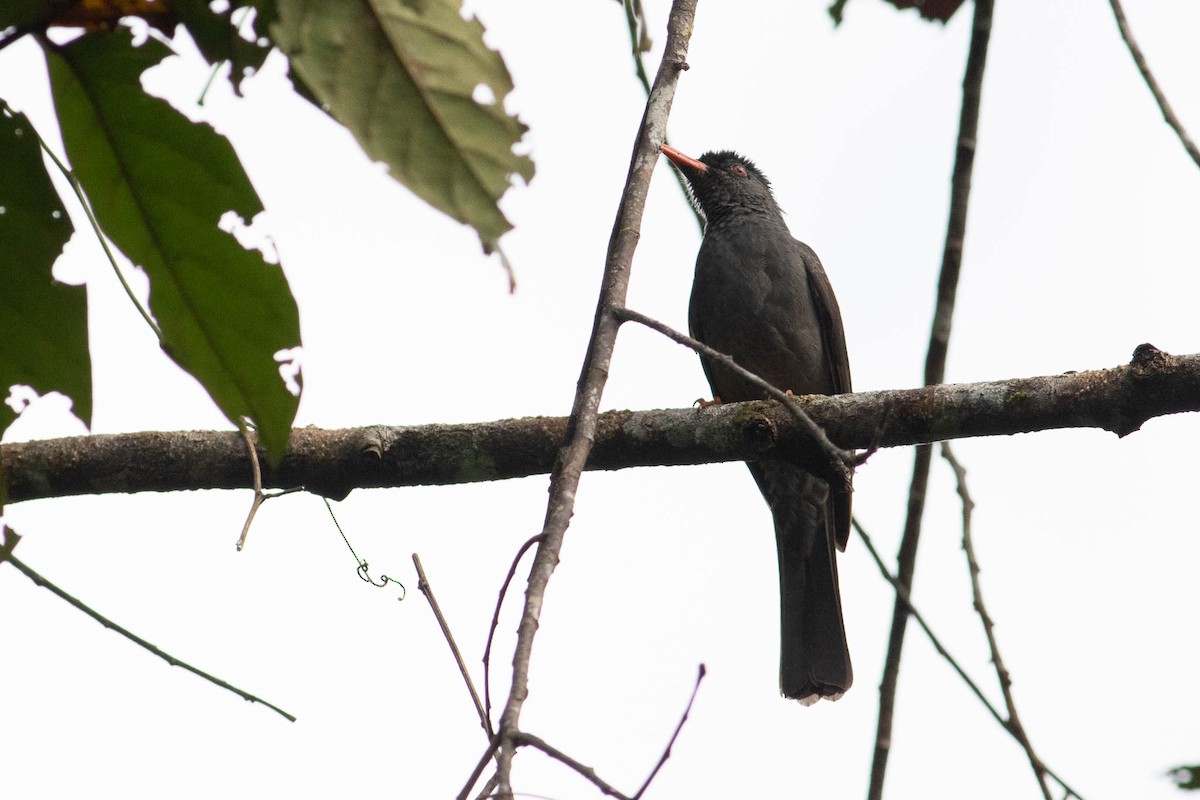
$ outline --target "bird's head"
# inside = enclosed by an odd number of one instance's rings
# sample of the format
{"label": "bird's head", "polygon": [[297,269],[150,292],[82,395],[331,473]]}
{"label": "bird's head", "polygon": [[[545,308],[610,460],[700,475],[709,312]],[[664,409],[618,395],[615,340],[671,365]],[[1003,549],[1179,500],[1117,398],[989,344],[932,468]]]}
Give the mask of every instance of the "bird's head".
{"label": "bird's head", "polygon": [[671,146],[663,144],[662,151],[686,179],[693,203],[709,225],[731,216],[748,213],[782,215],[771,191],[770,182],[752,161],[732,151],[718,151],[705,153],[698,160],[685,155]]}

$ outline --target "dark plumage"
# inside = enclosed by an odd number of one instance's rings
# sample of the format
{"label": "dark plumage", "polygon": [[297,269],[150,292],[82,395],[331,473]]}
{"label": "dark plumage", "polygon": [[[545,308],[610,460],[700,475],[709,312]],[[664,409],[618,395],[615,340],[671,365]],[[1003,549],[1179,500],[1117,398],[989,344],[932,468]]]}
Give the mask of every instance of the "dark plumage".
{"label": "dark plumage", "polygon": [[[696,161],[665,145],[662,151],[686,178],[695,204],[707,222],[697,259],[689,312],[690,334],[779,388],[798,394],[837,394],[851,391],[849,364],[840,313],[833,291],[815,252],[790,234],[766,178],[751,161],[731,151],[709,152]],[[779,562],[781,601],[781,692],[808,705],[820,698],[838,699],[852,684],[852,673],[840,606],[835,549],[845,549],[850,526],[850,495],[834,495],[824,481],[793,464],[766,461],[747,463],[774,517]],[[726,403],[762,399],[764,393],[720,365],[704,360],[703,367],[715,397]]]}

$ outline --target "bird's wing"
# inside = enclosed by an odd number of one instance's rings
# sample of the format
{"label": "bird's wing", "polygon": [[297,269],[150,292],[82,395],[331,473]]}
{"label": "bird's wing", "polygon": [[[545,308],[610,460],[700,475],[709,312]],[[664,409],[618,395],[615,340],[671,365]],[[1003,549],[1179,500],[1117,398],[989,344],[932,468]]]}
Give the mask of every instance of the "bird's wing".
{"label": "bird's wing", "polygon": [[[814,306],[820,322],[826,364],[828,365],[833,393],[847,393],[851,391],[851,378],[848,353],[840,310],[831,285],[816,253],[806,245],[800,243],[805,256],[809,286]],[[838,550],[844,550],[847,545],[852,522],[851,493],[830,492],[829,502],[834,514],[834,529]]]}
{"label": "bird's wing", "polygon": [[809,286],[815,308],[821,324],[826,361],[829,366],[831,383],[835,394],[852,392],[849,360],[841,314],[832,287],[816,253],[806,245],[800,242],[805,258]]}

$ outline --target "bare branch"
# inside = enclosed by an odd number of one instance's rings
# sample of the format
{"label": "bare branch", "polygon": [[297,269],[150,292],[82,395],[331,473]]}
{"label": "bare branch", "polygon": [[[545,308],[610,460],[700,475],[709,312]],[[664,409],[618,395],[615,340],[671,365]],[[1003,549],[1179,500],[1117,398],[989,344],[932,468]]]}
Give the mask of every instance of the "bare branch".
{"label": "bare branch", "polygon": [[169,665],[179,667],[237,695],[248,702],[262,704],[292,722],[296,721],[296,717],[276,706],[236,687],[173,656],[102,615],[46,579],[9,552],[6,560],[37,585],[47,589],[107,628],[112,630],[166,661]]}
{"label": "bare branch", "polygon": [[573,511],[577,487],[595,439],[598,410],[620,324],[610,312],[623,306],[650,180],[665,134],[666,124],[680,72],[686,64],[687,45],[694,18],[696,0],[675,0],[670,13],[666,46],[637,135],[629,173],[612,232],[591,339],[587,349],[568,426],[566,444],[552,474],[543,539],[539,542],[527,585],[526,599],[518,630],[510,692],[499,725],[500,738],[498,795],[505,800],[512,797],[511,766],[519,730],[519,719],[528,691],[529,665],[546,587],[558,562],[564,535]]}
{"label": "bare branch", "polygon": [[[963,83],[963,95],[952,184],[950,208],[935,309],[925,367],[925,384],[932,385],[943,382],[965,235],[972,170],[976,148],[982,84],[992,24],[993,0],[975,0],[975,12]],[[907,607],[897,598],[894,608],[886,659],[880,685],[880,704],[867,800],[881,800],[892,735],[892,720],[903,644],[908,615]],[[898,580],[911,590],[924,507],[932,449],[926,445],[916,449],[905,524],[898,555]]]}
{"label": "bare branch", "polygon": [[1200,151],[1174,113],[1167,99],[1150,70],[1147,62],[1132,34],[1119,0],[1109,0],[1111,5],[1120,33],[1137,67],[1160,109],[1165,121],[1174,131],[1187,152],[1195,163],[1200,167]]}
{"label": "bare branch", "polygon": [[[1143,344],[1128,366],[1053,376],[831,396],[805,396],[794,399],[834,442],[847,449],[902,446],[971,437],[1002,435],[1063,428],[1098,428],[1126,436],[1154,416],[1200,410],[1200,354],[1173,356]],[[549,473],[566,435],[568,419],[542,417],[469,424],[324,430],[306,427],[292,431],[289,450],[277,468],[263,462],[262,481],[270,487],[304,487],[319,495],[344,497],[352,488],[383,488],[490,481]],[[236,432],[146,432],[66,438],[0,445],[9,502],[79,495],[208,489],[244,489],[249,467],[245,444]],[[611,470],[654,465],[672,466],[733,461],[783,459],[809,464],[818,472],[829,463],[785,408],[769,401],[692,409],[606,412],[598,417],[586,469]]]}
{"label": "bare branch", "polygon": [[476,708],[480,720],[481,726],[490,739],[494,734],[491,724],[454,638],[450,630],[447,622],[437,602],[422,566],[418,554],[413,553],[412,557],[418,576],[418,587],[422,594],[426,597],[445,638],[450,648]]}

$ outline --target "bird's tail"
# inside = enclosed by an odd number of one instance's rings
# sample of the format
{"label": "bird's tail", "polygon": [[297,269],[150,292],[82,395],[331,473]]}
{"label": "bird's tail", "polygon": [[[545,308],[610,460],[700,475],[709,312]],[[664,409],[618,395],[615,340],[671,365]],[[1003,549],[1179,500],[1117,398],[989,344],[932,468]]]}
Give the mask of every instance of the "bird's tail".
{"label": "bird's tail", "polygon": [[781,654],[780,677],[782,695],[808,705],[823,697],[836,701],[852,684],[852,672],[842,616],[835,556],[834,517],[828,484],[809,473],[791,464],[763,462],[748,465],[771,508],[775,523],[780,575],[781,613]]}

